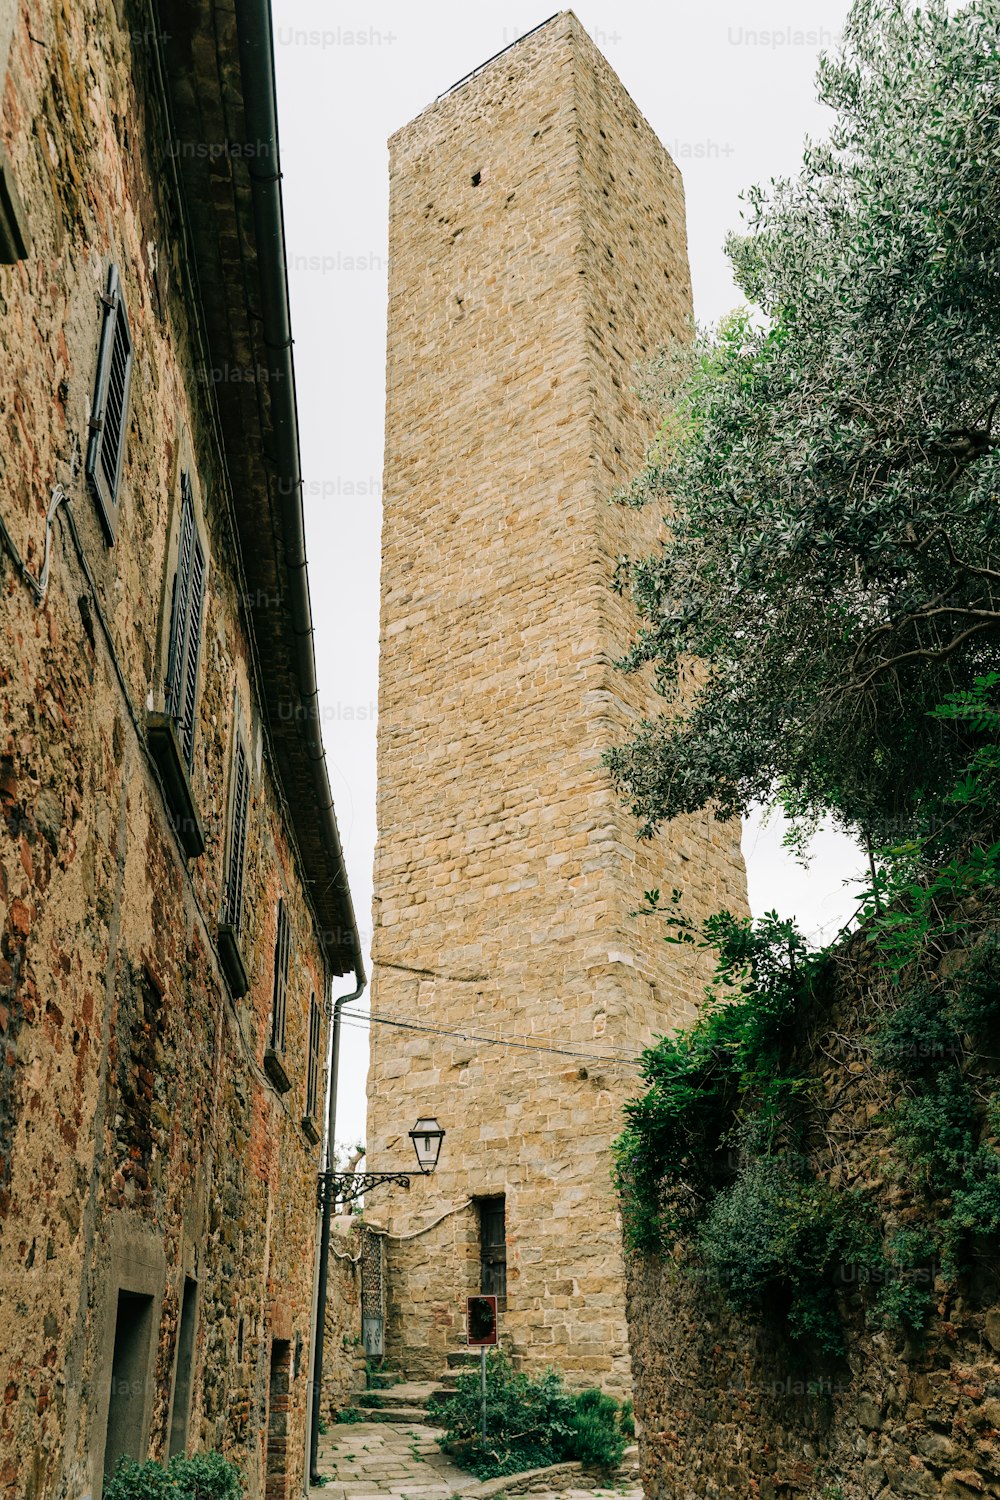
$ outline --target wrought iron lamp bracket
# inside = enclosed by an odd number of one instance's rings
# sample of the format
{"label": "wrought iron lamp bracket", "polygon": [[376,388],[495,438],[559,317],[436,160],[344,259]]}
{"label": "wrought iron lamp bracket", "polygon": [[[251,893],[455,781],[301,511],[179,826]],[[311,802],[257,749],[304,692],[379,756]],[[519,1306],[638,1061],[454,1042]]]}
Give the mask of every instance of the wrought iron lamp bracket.
{"label": "wrought iron lamp bracket", "polygon": [[382,1184],[391,1183],[409,1189],[412,1173],[368,1173],[364,1172],[350,1173],[323,1172],[319,1174],[318,1181],[317,1201],[319,1209],[323,1207],[327,1194],[331,1195],[331,1202],[352,1202]]}

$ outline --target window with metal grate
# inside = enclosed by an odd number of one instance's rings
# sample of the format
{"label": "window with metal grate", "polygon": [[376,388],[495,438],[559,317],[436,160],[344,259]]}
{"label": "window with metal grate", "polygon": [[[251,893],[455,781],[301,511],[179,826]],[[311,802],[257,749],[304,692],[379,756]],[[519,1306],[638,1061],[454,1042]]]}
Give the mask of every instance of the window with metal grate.
{"label": "window with metal grate", "polygon": [[175,576],[168,662],[166,700],[167,711],[175,720],[183,756],[189,771],[193,763],[198,677],[206,569],[204,552],[195,521],[193,496],[189,474],[181,472],[182,509],[177,571]]}
{"label": "window with metal grate", "polygon": [[285,1048],[287,1001],[290,962],[291,932],[287,908],[284,900],[280,898],[278,906],[277,933],[276,937],[274,967],[274,983],[270,1046],[276,1052],[283,1053]]}
{"label": "window with metal grate", "polygon": [[233,761],[228,860],[225,883],[223,920],[238,937],[242,930],[244,868],[249,797],[249,767],[243,740],[237,732]]}
{"label": "window with metal grate", "polygon": [[109,270],[107,290],[103,298],[103,313],[85,467],[86,475],[108,543],[114,545],[118,524],[119,494],[124,455],[133,354],[133,344],[118,271],[113,264]]}

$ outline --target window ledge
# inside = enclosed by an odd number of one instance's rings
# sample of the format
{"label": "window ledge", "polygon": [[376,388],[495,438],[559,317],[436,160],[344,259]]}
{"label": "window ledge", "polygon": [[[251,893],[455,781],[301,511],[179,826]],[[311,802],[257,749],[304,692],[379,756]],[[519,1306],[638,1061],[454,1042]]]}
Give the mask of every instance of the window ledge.
{"label": "window ledge", "polygon": [[218,947],[223,970],[233,998],[237,999],[246,994],[249,988],[249,980],[240,949],[237,933],[231,924],[223,922],[218,927]]}
{"label": "window ledge", "polygon": [[314,1118],[310,1115],[304,1115],[301,1121],[301,1127],[308,1140],[314,1145],[318,1144],[320,1140],[320,1132]]}
{"label": "window ledge", "polygon": [[264,1070],[278,1091],[282,1093],[288,1092],[292,1086],[291,1081],[285,1069],[282,1054],[273,1048],[269,1047],[265,1050],[264,1059]]}
{"label": "window ledge", "polygon": [[204,834],[197,810],[188,772],[183,757],[174,719],[165,713],[151,712],[147,714],[147,738],[150,751],[159,770],[172,823],[188,859],[199,858],[205,851]]}

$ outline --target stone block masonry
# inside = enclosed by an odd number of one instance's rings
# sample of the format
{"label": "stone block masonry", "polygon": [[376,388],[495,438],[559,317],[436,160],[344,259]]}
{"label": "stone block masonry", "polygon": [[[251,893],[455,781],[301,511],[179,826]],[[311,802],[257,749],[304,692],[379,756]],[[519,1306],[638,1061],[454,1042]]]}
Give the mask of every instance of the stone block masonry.
{"label": "stone block masonry", "polygon": [[[738,830],[705,816],[679,820],[654,840],[641,842],[602,765],[602,753],[658,704],[647,677],[626,678],[614,665],[632,630],[631,608],[610,587],[617,557],[652,546],[658,519],[611,507],[608,496],[640,467],[652,427],[634,392],[637,365],[689,325],[691,311],[682,186],[677,169],[575,17],[567,11],[521,41],[403,128],[391,141],[390,256],[373,1012],[429,1030],[374,1027],[369,1092],[369,1162],[375,1171],[406,1164],[412,1120],[434,1113],[447,1131],[438,1172],[379,1199],[389,1231],[388,1360],[411,1376],[434,1376],[462,1337],[465,1294],[500,1287],[504,1342],[526,1366],[560,1365],[573,1383],[626,1392],[631,1379],[611,1150],[642,1045],[693,1014],[706,977],[697,957],[662,943],[662,927],[633,917],[646,889],[680,887],[692,916],[746,907]],[[431,1027],[509,1043],[527,1038],[528,1048],[436,1034]]]}

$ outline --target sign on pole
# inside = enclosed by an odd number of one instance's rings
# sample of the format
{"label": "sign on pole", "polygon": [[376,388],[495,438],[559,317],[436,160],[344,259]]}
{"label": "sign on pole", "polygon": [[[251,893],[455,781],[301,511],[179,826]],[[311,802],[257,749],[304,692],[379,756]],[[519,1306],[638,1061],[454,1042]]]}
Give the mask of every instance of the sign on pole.
{"label": "sign on pole", "polygon": [[468,1296],[467,1303],[467,1341],[469,1346],[496,1346],[498,1341],[497,1297],[490,1295]]}
{"label": "sign on pole", "polygon": [[482,1439],[485,1446],[487,1436],[486,1401],[487,1384],[486,1379],[486,1352],[488,1346],[497,1346],[498,1340],[497,1298],[493,1295],[468,1296],[467,1303],[467,1342],[470,1347],[480,1346],[481,1352],[481,1387]]}

